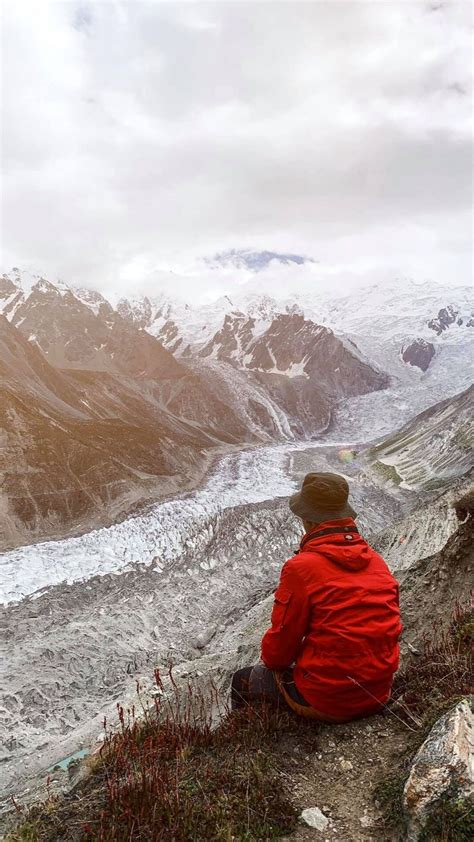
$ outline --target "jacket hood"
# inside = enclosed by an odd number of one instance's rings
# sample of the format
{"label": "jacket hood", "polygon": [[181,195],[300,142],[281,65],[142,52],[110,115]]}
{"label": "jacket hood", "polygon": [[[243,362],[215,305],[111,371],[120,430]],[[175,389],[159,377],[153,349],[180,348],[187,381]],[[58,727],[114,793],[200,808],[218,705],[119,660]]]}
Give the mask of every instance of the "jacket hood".
{"label": "jacket hood", "polygon": [[[346,518],[336,521],[328,522],[319,525],[314,531],[314,539],[311,533],[303,538],[300,551],[305,552],[317,553],[341,568],[352,571],[360,571],[367,567],[370,561],[372,551],[366,542],[359,534],[352,518]],[[340,528],[340,533],[322,535],[318,537],[317,532]]]}

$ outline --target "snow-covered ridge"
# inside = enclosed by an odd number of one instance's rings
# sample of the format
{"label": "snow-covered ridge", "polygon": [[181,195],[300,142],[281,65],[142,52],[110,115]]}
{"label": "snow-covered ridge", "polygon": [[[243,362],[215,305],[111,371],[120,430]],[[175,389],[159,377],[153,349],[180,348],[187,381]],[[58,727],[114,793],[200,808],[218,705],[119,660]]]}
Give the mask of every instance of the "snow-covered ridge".
{"label": "snow-covered ridge", "polygon": [[[344,297],[333,297],[318,290],[303,294],[295,292],[281,298],[255,291],[255,280],[239,286],[208,304],[191,305],[174,294],[121,298],[114,308],[99,292],[62,284],[48,284],[44,290],[40,276],[14,270],[0,279],[0,311],[13,320],[24,298],[41,290],[64,295],[67,290],[102,319],[115,309],[123,317],[154,336],[174,355],[185,359],[203,355],[211,359],[225,360],[238,367],[284,374],[291,377],[304,377],[308,348],[296,358],[271,364],[271,355],[276,351],[264,337],[280,316],[298,315],[314,325],[331,329],[353,355],[374,368],[389,373],[415,400],[413,414],[439,399],[444,389],[447,397],[469,386],[468,362],[474,354],[474,301],[471,287],[434,284],[430,282],[416,283],[408,279],[397,279],[392,282],[368,285]],[[412,364],[411,356],[402,352],[416,342],[419,347],[424,343],[434,346],[425,371]],[[249,350],[260,341],[268,358],[263,367]],[[227,349],[222,346],[224,332]]]}
{"label": "snow-covered ridge", "polygon": [[26,299],[34,289],[38,292],[57,290],[62,296],[69,291],[97,314],[101,305],[109,307],[137,323],[158,338],[172,324],[176,325],[181,340],[179,354],[189,346],[205,345],[222,325],[227,314],[241,314],[256,321],[259,331],[263,333],[262,322],[268,324],[280,314],[298,314],[315,323],[331,328],[337,333],[352,335],[367,335],[379,339],[403,341],[417,336],[436,341],[438,333],[434,328],[443,313],[447,316],[441,330],[443,342],[456,342],[472,332],[473,325],[468,323],[474,316],[474,297],[471,287],[440,286],[427,282],[417,284],[408,280],[362,287],[345,297],[334,297],[317,289],[313,294],[293,293],[283,297],[275,297],[255,291],[254,282],[247,283],[209,303],[192,306],[174,294],[160,293],[154,296],[131,296],[120,299],[115,307],[102,295],[96,291],[58,281],[51,282],[40,275],[14,269],[0,277],[0,312],[7,310],[9,301],[20,293]]}

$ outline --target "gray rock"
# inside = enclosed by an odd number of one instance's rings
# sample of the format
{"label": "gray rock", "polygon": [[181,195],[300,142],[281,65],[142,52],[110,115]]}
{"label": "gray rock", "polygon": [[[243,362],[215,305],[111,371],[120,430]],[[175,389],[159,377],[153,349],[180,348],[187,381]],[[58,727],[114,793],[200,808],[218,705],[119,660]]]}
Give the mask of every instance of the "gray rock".
{"label": "gray rock", "polygon": [[439,310],[437,318],[430,319],[427,324],[429,328],[435,331],[439,336],[455,322],[458,316],[458,311],[451,305],[448,306]]}
{"label": "gray rock", "polygon": [[407,839],[411,842],[418,840],[425,825],[440,798],[454,791],[461,800],[474,796],[474,717],[467,699],[462,701],[439,719],[416,755],[404,791],[404,807],[408,817],[408,832]]}
{"label": "gray rock", "polygon": [[327,830],[329,824],[329,820],[317,806],[312,808],[307,808],[303,810],[300,816],[301,821],[309,826],[321,831]]}
{"label": "gray rock", "polygon": [[193,646],[197,649],[201,650],[201,649],[205,648],[215,635],[216,633],[216,626],[211,626],[204,631],[197,635],[193,642]]}
{"label": "gray rock", "polygon": [[402,348],[401,353],[402,358],[405,363],[418,367],[424,372],[427,370],[435,354],[435,346],[430,342],[428,342],[422,338],[416,338]]}

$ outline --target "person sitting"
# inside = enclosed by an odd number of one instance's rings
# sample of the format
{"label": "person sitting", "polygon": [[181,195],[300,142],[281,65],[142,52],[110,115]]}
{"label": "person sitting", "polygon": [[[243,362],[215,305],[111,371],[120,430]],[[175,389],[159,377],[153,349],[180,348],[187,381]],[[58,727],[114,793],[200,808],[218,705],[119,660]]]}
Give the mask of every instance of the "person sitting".
{"label": "person sitting", "polygon": [[399,664],[399,639],[402,629],[399,607],[399,586],[384,560],[360,535],[355,522],[356,514],[349,503],[349,485],[343,476],[323,472],[306,474],[300,492],[291,497],[289,503],[291,511],[302,520],[305,534],[295,555],[284,564],[275,594],[270,627],[264,635],[261,645],[261,663],[240,670],[233,675],[231,694],[232,709],[250,704],[268,702],[288,705],[300,715],[329,722],[341,722],[373,714],[381,710],[390,697],[393,678]]}

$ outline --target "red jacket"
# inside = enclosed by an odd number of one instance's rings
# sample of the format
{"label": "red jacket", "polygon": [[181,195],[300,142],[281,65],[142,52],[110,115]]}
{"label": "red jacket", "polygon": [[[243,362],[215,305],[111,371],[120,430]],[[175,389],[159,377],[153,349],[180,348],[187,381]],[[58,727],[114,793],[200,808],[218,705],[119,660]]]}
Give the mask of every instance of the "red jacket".
{"label": "red jacket", "polygon": [[[399,665],[398,639],[402,629],[399,608],[399,587],[385,562],[358,533],[353,519],[349,518],[323,523],[303,538],[299,552],[283,566],[272,612],[272,625],[262,639],[262,660],[269,669],[282,670],[295,663],[294,678],[296,686],[307,702],[321,713],[340,718],[351,718],[372,713],[389,698],[393,676]],[[330,534],[319,534],[328,529]],[[346,531],[333,533],[333,529]]]}

